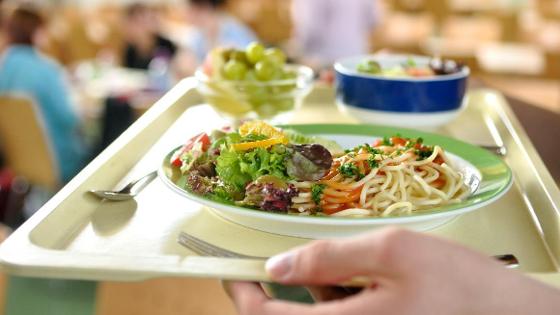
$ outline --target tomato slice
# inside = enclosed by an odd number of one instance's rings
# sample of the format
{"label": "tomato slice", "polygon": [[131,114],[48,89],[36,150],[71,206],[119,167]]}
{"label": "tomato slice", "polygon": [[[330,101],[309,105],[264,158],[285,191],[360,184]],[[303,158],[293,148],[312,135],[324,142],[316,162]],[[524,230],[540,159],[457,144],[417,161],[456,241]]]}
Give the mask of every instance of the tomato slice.
{"label": "tomato slice", "polygon": [[181,149],[176,151],[173,155],[171,159],[171,165],[178,167],[182,167],[182,162],[180,158],[184,153],[188,152],[193,149],[194,145],[197,143],[201,143],[201,148],[204,153],[210,146],[210,139],[208,135],[204,132],[189,139]]}
{"label": "tomato slice", "polygon": [[182,150],[177,150],[173,155],[171,159],[171,165],[176,167],[180,167],[182,166],[182,162],[180,159],[181,154]]}
{"label": "tomato slice", "polygon": [[439,153],[434,160],[433,162],[437,164],[441,165],[445,162],[441,155]]}
{"label": "tomato slice", "polygon": [[391,142],[393,145],[394,146],[406,146],[407,140],[400,137],[391,137]]}

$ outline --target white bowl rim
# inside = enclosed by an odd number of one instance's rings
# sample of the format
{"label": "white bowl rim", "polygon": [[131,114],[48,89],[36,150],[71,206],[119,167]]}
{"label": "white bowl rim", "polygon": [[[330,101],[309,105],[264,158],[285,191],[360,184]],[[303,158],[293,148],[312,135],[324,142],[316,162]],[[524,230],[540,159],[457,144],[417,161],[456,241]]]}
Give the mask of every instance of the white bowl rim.
{"label": "white bowl rim", "polygon": [[425,62],[429,61],[431,57],[411,54],[369,54],[365,55],[354,56],[340,59],[335,62],[334,67],[335,71],[345,75],[368,79],[392,81],[411,82],[447,81],[459,79],[468,77],[470,74],[470,69],[468,66],[464,65],[460,72],[443,75],[437,75],[425,77],[389,77],[380,75],[360,73],[356,70],[345,66],[346,63],[364,60],[367,59],[379,61],[385,58],[400,59],[405,61],[411,58]]}

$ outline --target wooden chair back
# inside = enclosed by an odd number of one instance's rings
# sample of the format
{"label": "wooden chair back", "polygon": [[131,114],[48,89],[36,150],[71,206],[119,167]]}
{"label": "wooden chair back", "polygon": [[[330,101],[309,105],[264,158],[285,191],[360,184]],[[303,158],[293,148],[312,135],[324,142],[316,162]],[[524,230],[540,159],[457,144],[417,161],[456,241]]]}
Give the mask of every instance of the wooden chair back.
{"label": "wooden chair back", "polygon": [[59,185],[59,173],[50,142],[46,133],[42,118],[34,102],[30,99],[18,96],[0,95],[0,149],[5,158],[6,166],[18,175],[24,177],[32,184],[43,186],[47,188],[54,189]]}

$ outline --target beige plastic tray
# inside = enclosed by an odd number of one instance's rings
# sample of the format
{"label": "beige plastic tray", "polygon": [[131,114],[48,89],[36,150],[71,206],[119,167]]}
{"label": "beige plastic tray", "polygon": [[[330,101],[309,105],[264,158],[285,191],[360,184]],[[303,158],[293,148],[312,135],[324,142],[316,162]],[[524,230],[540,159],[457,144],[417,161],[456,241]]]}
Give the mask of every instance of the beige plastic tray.
{"label": "beige plastic tray", "polygon": [[[19,275],[98,280],[139,280],[167,276],[208,277],[251,280],[267,280],[262,261],[213,258],[196,256],[176,243],[178,233],[184,230],[215,244],[245,254],[261,256],[273,255],[310,240],[287,237],[256,231],[226,221],[195,203],[184,199],[170,190],[157,178],[134,200],[119,203],[103,202],[84,193],[90,189],[118,187],[159,167],[164,155],[198,131],[220,126],[224,122],[205,104],[196,92],[194,79],[185,79],[176,86],[31,218],[10,236],[0,247],[0,264],[5,272]],[[486,144],[506,144],[508,151],[506,161],[514,171],[514,186],[501,200],[480,210],[464,215],[448,224],[430,232],[459,242],[488,254],[514,254],[520,259],[520,270],[560,286],[560,275],[557,262],[560,258],[559,208],[560,200],[559,190],[503,97],[492,90],[478,90],[469,92],[468,107],[456,121],[438,131],[471,143]],[[329,122],[352,123],[357,121],[338,112],[332,89],[316,88],[296,114],[294,123]]]}

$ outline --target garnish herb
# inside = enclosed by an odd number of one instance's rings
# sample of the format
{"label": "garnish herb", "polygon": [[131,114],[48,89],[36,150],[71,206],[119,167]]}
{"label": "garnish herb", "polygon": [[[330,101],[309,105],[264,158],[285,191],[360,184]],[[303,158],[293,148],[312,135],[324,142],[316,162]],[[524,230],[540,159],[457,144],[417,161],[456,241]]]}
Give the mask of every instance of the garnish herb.
{"label": "garnish herb", "polygon": [[356,177],[359,179],[358,180],[364,177],[365,175],[360,173],[358,167],[355,165],[351,163],[344,163],[339,167],[339,171],[343,176],[348,177]]}
{"label": "garnish herb", "polygon": [[326,185],[324,184],[313,184],[311,188],[312,199],[315,203],[315,204],[319,205],[323,192],[326,187]]}
{"label": "garnish herb", "polygon": [[380,165],[379,164],[377,160],[375,160],[375,156],[373,155],[371,155],[368,159],[367,161],[369,165],[372,169],[375,168],[376,168]]}
{"label": "garnish herb", "polygon": [[368,144],[367,143],[363,146],[367,152],[371,154],[381,154],[381,151],[377,149],[372,147]]}
{"label": "garnish herb", "polygon": [[427,147],[423,147],[423,149],[419,149],[415,150],[415,154],[418,156],[417,160],[423,160],[429,157],[433,154],[433,148],[431,147],[425,146]]}
{"label": "garnish herb", "polygon": [[392,143],[390,137],[386,137],[388,136],[384,137],[383,138],[382,144],[388,146],[392,146]]}

